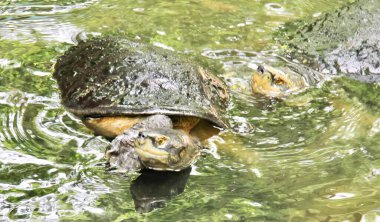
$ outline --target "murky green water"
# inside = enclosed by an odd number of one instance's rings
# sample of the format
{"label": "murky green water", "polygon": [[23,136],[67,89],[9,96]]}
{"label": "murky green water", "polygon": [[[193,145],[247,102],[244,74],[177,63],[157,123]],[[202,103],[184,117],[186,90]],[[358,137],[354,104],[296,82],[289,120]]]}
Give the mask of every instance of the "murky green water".
{"label": "murky green water", "polygon": [[[272,35],[283,23],[335,9],[347,1],[313,1],[222,1],[212,0],[190,1],[158,1],[86,0],[7,0],[0,3],[0,221],[19,220],[87,220],[209,221],[380,221],[380,117],[379,86],[359,83],[346,79],[338,79],[284,102],[251,96],[248,86],[252,67],[262,62],[271,63],[276,61],[279,46],[273,42]],[[95,34],[110,34],[128,37],[171,49],[208,57],[224,64],[225,72],[220,74],[232,89],[233,96],[228,117],[234,130],[227,130],[209,140],[210,154],[204,155],[191,170],[177,174],[163,175],[150,173],[128,177],[105,172],[103,154],[108,142],[101,138],[93,136],[83,125],[60,106],[56,83],[51,76],[54,61],[81,36],[91,32]],[[160,207],[149,213],[137,213],[150,210],[155,207]]]}

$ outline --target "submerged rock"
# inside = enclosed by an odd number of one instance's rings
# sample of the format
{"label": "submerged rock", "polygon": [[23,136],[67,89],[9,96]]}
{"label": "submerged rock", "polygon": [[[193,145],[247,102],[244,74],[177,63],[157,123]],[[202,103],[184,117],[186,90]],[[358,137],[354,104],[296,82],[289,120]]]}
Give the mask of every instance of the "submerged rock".
{"label": "submerged rock", "polygon": [[289,25],[281,32],[281,36],[278,40],[290,48],[290,56],[306,63],[321,72],[332,74],[345,74],[351,78],[366,82],[380,82],[380,40],[379,35],[380,31],[380,27],[378,23],[380,20],[380,1],[374,0],[360,0],[339,9],[334,12],[328,13],[302,24]]}

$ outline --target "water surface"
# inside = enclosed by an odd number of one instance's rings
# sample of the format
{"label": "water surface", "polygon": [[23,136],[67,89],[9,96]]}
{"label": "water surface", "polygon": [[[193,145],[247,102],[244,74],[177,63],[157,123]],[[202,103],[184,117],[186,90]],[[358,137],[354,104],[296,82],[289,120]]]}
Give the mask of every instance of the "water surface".
{"label": "water surface", "polygon": [[[260,63],[276,63],[281,46],[273,42],[273,35],[285,23],[331,11],[348,2],[323,0],[311,1],[222,1],[212,0],[190,1],[160,1],[155,3],[146,1],[96,0],[15,0],[0,2],[0,220],[90,220],[117,221],[132,220],[167,221],[191,220],[204,221],[379,221],[380,217],[380,120],[379,85],[358,83],[344,78],[332,81],[284,101],[252,96],[248,84],[252,70]],[[103,154],[108,142],[100,137],[95,137],[75,118],[64,110],[60,104],[56,82],[51,78],[52,66],[57,58],[81,37],[106,34],[115,35],[138,40],[176,51],[209,58],[223,65],[224,71],[218,75],[225,80],[231,89],[232,97],[228,115],[232,128],[209,140],[210,153],[202,156],[192,169],[178,174],[157,175],[148,172],[142,177],[138,175],[126,176],[105,172]]]}

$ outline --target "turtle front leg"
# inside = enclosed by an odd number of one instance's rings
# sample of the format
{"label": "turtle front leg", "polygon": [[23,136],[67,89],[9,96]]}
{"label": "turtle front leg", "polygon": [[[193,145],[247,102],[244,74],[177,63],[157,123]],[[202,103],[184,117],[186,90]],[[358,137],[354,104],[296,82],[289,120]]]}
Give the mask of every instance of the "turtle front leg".
{"label": "turtle front leg", "polygon": [[144,130],[165,129],[173,129],[173,124],[171,120],[168,116],[162,115],[153,115],[143,119],[141,122],[136,124],[131,128],[127,130],[122,134],[116,137],[111,143],[111,148],[106,152],[106,156],[109,168],[114,168],[130,172],[142,170],[143,166],[139,158],[139,157],[134,148],[136,139],[139,137],[139,133]]}
{"label": "turtle front leg", "polygon": [[133,130],[128,130],[123,134],[118,136],[112,141],[110,149],[106,153],[106,155],[108,166],[111,169],[125,170],[129,172],[140,171],[143,167],[139,159],[138,155],[134,149],[133,144],[134,139],[137,138],[136,132]]}

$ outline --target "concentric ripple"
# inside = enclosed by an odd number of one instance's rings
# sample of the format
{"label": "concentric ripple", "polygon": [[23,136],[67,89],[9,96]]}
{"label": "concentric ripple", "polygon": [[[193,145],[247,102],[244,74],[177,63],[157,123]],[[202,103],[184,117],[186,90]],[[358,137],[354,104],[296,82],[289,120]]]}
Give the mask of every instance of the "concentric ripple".
{"label": "concentric ripple", "polygon": [[62,162],[70,162],[70,153],[74,152],[85,144],[87,140],[92,138],[88,131],[80,124],[80,121],[63,111],[59,103],[59,97],[48,98],[16,91],[5,93],[0,93],[0,99],[1,119],[2,127],[0,131],[0,138],[2,138],[2,146],[7,149],[12,150],[18,150],[36,156],[54,156],[53,161],[57,163]]}
{"label": "concentric ripple", "polygon": [[[62,210],[76,212],[81,212],[101,194],[107,193],[109,188],[94,178],[86,178],[84,172],[87,166],[91,166],[101,163],[107,142],[94,137],[85,130],[77,120],[62,110],[57,96],[51,98],[25,93],[20,91],[0,92],[0,120],[1,124],[0,133],[0,178],[7,178],[5,183],[0,183],[0,211],[10,219],[30,219],[37,218],[49,220],[58,218],[57,211]],[[71,193],[66,206],[58,204],[69,193]],[[79,186],[91,186],[92,193],[90,195]]]}

